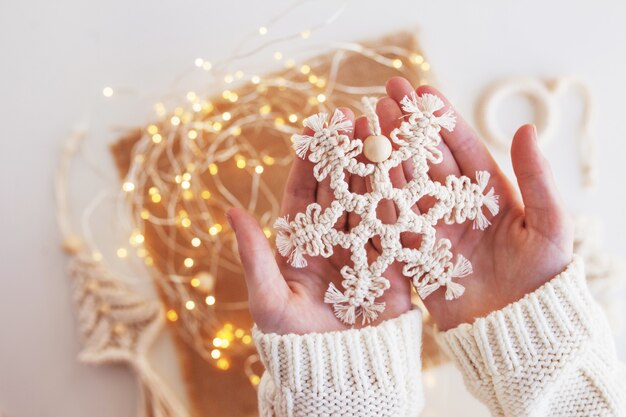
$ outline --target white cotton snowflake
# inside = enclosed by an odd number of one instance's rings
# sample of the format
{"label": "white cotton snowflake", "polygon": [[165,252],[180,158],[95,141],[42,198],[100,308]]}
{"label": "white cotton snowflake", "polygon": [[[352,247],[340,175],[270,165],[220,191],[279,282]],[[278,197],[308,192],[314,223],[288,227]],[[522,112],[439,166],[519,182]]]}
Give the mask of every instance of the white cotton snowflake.
{"label": "white cotton snowflake", "polygon": [[[324,301],[333,305],[336,316],[345,323],[352,324],[360,317],[363,323],[375,320],[385,307],[385,303],[376,301],[391,284],[383,275],[393,261],[404,262],[403,274],[411,279],[420,296],[424,299],[441,286],[446,286],[445,299],[450,300],[463,295],[464,287],[451,279],[467,276],[472,273],[472,266],[466,258],[459,254],[453,262],[450,240],[443,238],[437,239],[435,225],[442,219],[448,224],[461,223],[472,219],[474,228],[483,229],[491,224],[483,212],[483,206],[494,216],[498,211],[498,198],[493,189],[484,194],[490,175],[487,171],[477,171],[475,184],[466,176],[456,177],[450,174],[443,184],[428,177],[428,163],[439,164],[444,157],[439,149],[441,128],[453,131],[456,120],[451,110],[438,117],[433,114],[445,106],[440,98],[431,94],[417,95],[413,93],[400,102],[408,117],[389,135],[394,147],[387,159],[378,163],[361,163],[356,158],[363,151],[363,141],[351,138],[341,132],[349,131],[353,125],[337,110],[328,122],[326,113],[316,114],[304,120],[304,125],[314,131],[313,135],[295,135],[293,144],[297,155],[314,163],[314,177],[320,182],[329,176],[335,199],[326,209],[315,203],[310,204],[304,213],[298,213],[292,221],[287,218],[279,218],[276,222],[278,251],[295,267],[306,267],[305,255],[331,257],[335,245],[350,250],[352,266],[346,265],[341,269],[343,292],[330,283]],[[410,159],[413,165],[413,178],[402,188],[395,188],[390,179],[389,170]],[[398,218],[394,224],[385,224],[376,216],[376,208],[382,199],[391,200],[397,205]],[[358,194],[351,191],[345,177],[345,172],[371,179],[371,192]],[[359,224],[348,231],[337,230],[334,225],[345,212],[353,212],[362,218]],[[376,235],[380,238],[382,250],[376,260],[369,264],[365,245]],[[419,248],[404,248],[401,242],[401,234],[407,232],[422,235]],[[375,131],[380,129],[370,98],[363,98],[368,118]],[[412,209],[420,199],[427,196],[434,198],[435,204],[423,214]]]}

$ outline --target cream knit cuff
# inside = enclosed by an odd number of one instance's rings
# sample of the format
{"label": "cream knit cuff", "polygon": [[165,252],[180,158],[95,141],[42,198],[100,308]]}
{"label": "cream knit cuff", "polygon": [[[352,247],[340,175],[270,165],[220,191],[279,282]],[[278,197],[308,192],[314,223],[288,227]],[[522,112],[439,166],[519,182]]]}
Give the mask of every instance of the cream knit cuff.
{"label": "cream knit cuff", "polygon": [[[465,372],[474,373],[481,370],[493,375],[503,372],[510,372],[546,349],[554,349],[572,339],[578,339],[594,333],[593,326],[604,325],[606,321],[587,288],[583,262],[576,256],[566,269],[547,283],[518,301],[475,321],[472,325],[462,324],[453,329],[437,334],[437,341],[456,361]],[[600,315],[599,320],[594,320]]]}
{"label": "cream knit cuff", "polygon": [[[623,367],[617,360],[611,333],[607,320],[587,289],[583,261],[576,257],[565,270],[550,281],[518,301],[475,321],[437,335],[438,344],[451,356],[462,373],[468,390],[489,406],[493,416],[561,415],[565,416],[620,415],[616,410],[624,410]],[[599,415],[589,410],[603,411]]]}
{"label": "cream knit cuff", "polygon": [[293,416],[351,415],[366,416],[417,416],[423,406],[420,356],[422,319],[420,311],[414,310],[375,326],[343,331],[297,335],[264,334],[255,327],[253,334],[260,357],[266,369],[259,390],[260,415]]}

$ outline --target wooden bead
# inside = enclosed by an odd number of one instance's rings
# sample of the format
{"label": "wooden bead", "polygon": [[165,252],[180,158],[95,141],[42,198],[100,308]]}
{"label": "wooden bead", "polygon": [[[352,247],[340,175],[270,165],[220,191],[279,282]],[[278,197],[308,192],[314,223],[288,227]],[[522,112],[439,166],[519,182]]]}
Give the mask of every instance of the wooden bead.
{"label": "wooden bead", "polygon": [[363,145],[363,153],[367,159],[368,159],[372,162],[377,163],[382,162],[386,160],[390,157],[392,150],[392,146],[389,140],[385,136],[379,135],[373,135],[366,138]]}

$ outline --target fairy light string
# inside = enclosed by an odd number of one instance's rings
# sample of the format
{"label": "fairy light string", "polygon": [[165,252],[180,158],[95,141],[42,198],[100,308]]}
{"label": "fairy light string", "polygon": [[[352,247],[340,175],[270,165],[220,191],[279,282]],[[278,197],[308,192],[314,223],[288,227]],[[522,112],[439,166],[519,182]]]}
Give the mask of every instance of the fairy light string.
{"label": "fairy light string", "polygon": [[[429,64],[417,48],[403,48],[383,41],[369,46],[356,43],[334,43],[324,45],[333,52],[298,62],[276,47],[287,41],[309,42],[314,32],[332,23],[340,13],[334,13],[323,23],[271,40],[247,51],[240,48],[227,61],[214,63],[202,58],[195,58],[192,68],[209,73],[214,88],[221,85],[217,95],[188,90],[179,105],[172,108],[161,102],[154,103],[155,121],[128,136],[122,143],[132,143],[130,162],[117,194],[121,217],[131,212],[129,240],[118,243],[115,254],[126,262],[138,258],[147,266],[165,305],[164,316],[191,347],[208,362],[224,372],[231,369],[235,360],[241,364],[252,385],[258,384],[261,370],[253,348],[244,287],[233,234],[225,221],[224,211],[231,206],[242,207],[255,213],[267,238],[273,242],[271,223],[279,216],[281,187],[292,159],[290,151],[291,135],[300,132],[303,115],[330,110],[340,105],[358,108],[361,95],[383,95],[384,87],[352,82],[350,63],[357,59],[363,67],[379,69],[425,83],[430,80]],[[265,76],[231,67],[260,52],[283,69]],[[95,260],[103,260],[103,252],[89,235],[90,213],[82,224]],[[258,28],[253,35],[264,41],[273,32],[273,21]],[[115,88],[107,86],[102,92],[108,101],[115,98]],[[236,285],[236,295],[221,292],[221,288]]]}

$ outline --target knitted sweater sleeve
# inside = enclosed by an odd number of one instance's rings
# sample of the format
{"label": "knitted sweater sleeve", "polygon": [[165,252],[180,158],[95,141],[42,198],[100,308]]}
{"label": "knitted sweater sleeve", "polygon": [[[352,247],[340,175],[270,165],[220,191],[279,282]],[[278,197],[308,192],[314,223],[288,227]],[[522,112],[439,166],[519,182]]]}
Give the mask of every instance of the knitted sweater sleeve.
{"label": "knitted sweater sleeve", "polygon": [[258,388],[259,409],[260,417],[357,416],[397,417],[418,416],[423,407],[420,352],[422,319],[419,311],[415,310],[394,319],[388,320],[378,325],[357,330],[299,335],[264,334],[254,327],[253,334],[260,358],[266,369]]}
{"label": "knitted sweater sleeve", "polygon": [[617,358],[611,333],[605,317],[586,287],[583,261],[577,258],[563,272],[535,291],[516,302],[471,324],[464,324],[438,335],[438,342],[454,360],[464,377],[466,386],[476,397],[487,405],[494,416],[569,416],[626,416],[626,367]]}

